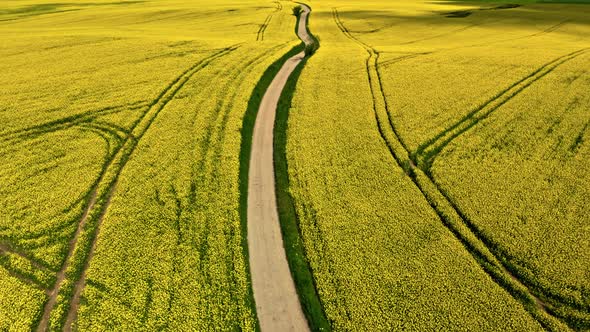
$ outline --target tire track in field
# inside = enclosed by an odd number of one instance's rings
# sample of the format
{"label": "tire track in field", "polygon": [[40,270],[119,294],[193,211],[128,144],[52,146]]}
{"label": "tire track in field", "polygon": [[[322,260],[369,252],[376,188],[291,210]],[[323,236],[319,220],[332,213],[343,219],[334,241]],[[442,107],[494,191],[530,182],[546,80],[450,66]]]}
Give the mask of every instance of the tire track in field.
{"label": "tire track in field", "polygon": [[[469,48],[490,46],[494,44],[531,38],[541,36],[555,31],[571,21],[570,19],[566,19],[542,31],[518,37],[510,38],[487,42],[453,47],[435,49],[428,52],[415,53],[410,56],[403,56],[380,63],[380,65],[385,66],[408,59],[424,55],[449,51],[459,50]],[[489,23],[483,23],[467,26],[454,31],[436,36],[408,42],[405,42],[397,45],[413,44],[414,43],[432,39],[436,37],[443,37],[455,33],[477,26],[481,26]],[[349,34],[355,31],[348,30]]]}
{"label": "tire track in field", "polygon": [[108,126],[94,126],[90,123],[86,123],[88,124],[78,126],[81,131],[87,131],[95,134],[102,138],[106,145],[106,151],[105,156],[112,156],[121,143],[128,134],[126,131],[123,131],[124,135],[122,136],[115,130]]}
{"label": "tire track in field", "polygon": [[[203,121],[204,127],[202,131],[204,135],[200,142],[194,149],[199,151],[196,155],[200,156],[191,169],[191,180],[188,198],[186,205],[178,196],[176,188],[172,187],[170,191],[173,195],[177,203],[178,219],[177,228],[178,240],[182,242],[182,232],[180,222],[186,224],[192,221],[188,219],[195,215],[194,207],[208,202],[210,193],[199,192],[197,188],[207,187],[212,188],[211,183],[215,181],[218,175],[217,170],[221,164],[214,161],[222,158],[220,154],[225,125],[229,118],[228,113],[231,109],[231,103],[240,91],[231,88],[244,81],[244,77],[252,67],[261,62],[271,53],[286,45],[282,44],[273,47],[252,59],[245,58],[232,62],[232,66],[219,73],[219,76],[223,76],[225,83],[206,94],[201,93],[201,98],[194,103],[199,104],[206,99],[219,100],[213,109]],[[215,254],[210,253],[209,242],[210,235],[219,224],[214,222],[209,218],[205,216],[200,237],[195,239],[194,247],[199,253],[199,270],[203,276],[204,281],[209,287],[212,280],[211,273],[207,267],[207,261]],[[239,282],[232,274],[233,281],[229,283],[232,295]],[[227,264],[233,264],[233,260],[229,256]],[[228,269],[233,272],[236,269]],[[193,124],[195,119],[190,120]]]}
{"label": "tire track in field", "polygon": [[8,273],[14,277],[42,291],[47,295],[49,295],[49,285],[40,280],[34,275],[29,274],[26,270],[19,269],[19,266],[13,266],[9,260],[11,255],[23,259],[30,264],[30,267],[47,275],[53,275],[54,271],[35,260],[22,251],[17,249],[12,248],[4,244],[0,244],[0,264],[4,269]]}
{"label": "tire track in field", "polygon": [[[187,230],[182,228],[182,225],[189,225],[194,220],[187,220],[186,211],[190,214],[194,212],[194,207],[202,203],[197,200],[195,193],[197,190],[197,182],[190,183],[190,192],[188,196],[188,202],[184,202],[178,193],[177,187],[171,183],[168,188],[160,190],[156,188],[155,197],[156,202],[162,206],[167,205],[161,194],[167,191],[173,198],[174,207],[176,211],[176,217],[172,224],[175,230],[176,242],[179,245],[184,242],[198,249],[200,245],[195,245],[191,242],[192,238],[188,238],[190,234],[187,237]],[[229,66],[224,67],[224,69],[214,73],[215,74],[207,79],[211,82],[215,82],[219,79],[228,80],[232,80],[228,73],[239,73],[241,69],[237,61],[231,61]],[[199,105],[208,99],[216,99],[214,95],[216,91],[226,91],[220,87],[211,84],[196,93],[198,97],[193,104]],[[175,281],[170,287],[170,297],[168,301],[168,312],[170,312],[178,287]],[[172,266],[173,273],[177,273],[178,257],[179,251],[174,251],[173,255]],[[195,124],[197,112],[193,112],[193,115],[187,119],[187,123]],[[87,279],[89,285],[98,282]],[[168,326],[168,322],[164,322],[164,330]],[[125,304],[129,310],[134,311],[130,306]],[[122,303],[125,301],[118,298],[116,300]],[[190,178],[195,179],[194,174]],[[146,308],[150,304],[146,303]]]}
{"label": "tire track in field", "polygon": [[[158,115],[188,81],[194,75],[213,61],[222,57],[236,50],[239,46],[231,46],[215,53],[211,56],[200,61],[182,74],[160,94],[143,118],[139,120],[135,128],[131,132],[121,149],[123,152],[121,163],[111,181],[110,186],[106,195],[106,202],[100,209],[100,215],[98,218],[96,228],[93,235],[89,253],[87,255],[79,280],[75,282],[74,294],[70,300],[69,308],[64,326],[64,331],[71,331],[72,327],[77,315],[77,310],[79,306],[81,294],[85,285],[85,275],[95,250],[101,224],[108,208],[120,174],[141,139],[145,134]],[[127,142],[131,142],[128,146],[128,151],[123,150]]]}
{"label": "tire track in field", "polygon": [[117,113],[122,111],[142,109],[149,106],[149,101],[140,101],[138,102],[117,106],[111,106],[92,111],[70,116],[60,119],[18,130],[7,132],[0,135],[0,143],[10,142],[14,140],[20,140],[24,139],[35,138],[41,135],[70,128],[78,124],[89,122],[100,116]]}
{"label": "tire track in field", "polygon": [[[385,97],[378,68],[379,64],[379,52],[369,45],[361,41],[349,32],[340,19],[337,8],[333,8],[332,12],[334,21],[340,30],[345,36],[361,46],[369,55],[365,63],[374,104],[380,104],[385,112],[379,112],[379,110],[375,109],[376,118],[379,123],[386,122],[382,119],[387,118],[387,122],[398,139],[399,143],[403,146],[404,150],[408,151],[408,148],[403,141],[399,138],[400,136],[395,127],[389,111],[389,106]],[[380,127],[379,129],[384,137],[384,128]]]}
{"label": "tire track in field", "polygon": [[[253,67],[262,62],[272,54],[284,47],[287,43],[272,47],[241,65],[237,72],[230,81],[228,81],[222,89],[226,94],[216,106],[215,110],[205,122],[208,124],[206,131],[206,135],[199,155],[204,156],[197,167],[197,171],[192,178],[195,179],[200,177],[205,185],[211,187],[218,177],[220,167],[222,164],[222,153],[226,128],[232,108],[232,103],[237,97],[240,91],[239,87],[243,83]],[[211,229],[208,217],[207,219],[207,225],[204,229],[201,254],[206,258],[210,255],[209,252],[208,239]],[[232,273],[231,277],[234,281],[230,283],[230,289],[234,290],[238,286],[239,282],[236,275]],[[234,260],[232,257],[228,257],[226,263],[228,267],[228,271],[237,271],[233,268]],[[203,272],[207,271],[202,264],[201,269]],[[191,194],[196,197],[197,193],[192,191]],[[212,280],[208,274],[206,281]],[[231,87],[236,87],[233,91]]]}
{"label": "tire track in field", "polygon": [[[378,57],[379,53],[369,45],[359,40],[348,31],[340,19],[337,9],[333,7],[333,17],[336,24],[344,35],[365,49],[369,56],[366,61],[367,72],[371,93],[373,97],[373,107],[378,130],[382,139],[396,162],[412,180],[423,196],[436,213],[441,221],[462,244],[484,271],[501,287],[524,307],[546,330],[559,330],[564,327],[562,323],[549,308],[548,304],[541,300],[517,274],[513,273],[506,259],[493,250],[494,246],[482,239],[481,234],[475,231],[471,226],[473,224],[443,190],[435,183],[430,174],[426,174],[416,167],[410,156],[410,151],[398,133],[392,121],[387,100],[384,93],[379,70]],[[453,220],[460,220],[459,223]]]}
{"label": "tire track in field", "polygon": [[587,52],[590,48],[583,48],[557,58],[545,64],[530,74],[514,83],[480,106],[475,109],[451,126],[444,130],[428,141],[418,147],[415,153],[412,154],[412,160],[424,171],[429,173],[434,160],[446,146],[458,137],[473,127],[482,120],[488,117],[503,105],[519,94],[531,85],[551,72],[561,65]]}
{"label": "tire track in field", "polygon": [[[42,285],[36,280],[31,278],[30,277],[23,274],[12,269],[8,268],[8,266],[2,263],[0,265],[8,275],[12,276],[12,277],[17,279],[21,282],[26,284],[35,289],[42,291],[48,296],[49,290]],[[0,257],[2,255],[1,251],[0,253]]]}
{"label": "tire track in field", "polygon": [[51,268],[35,260],[22,250],[8,246],[10,245],[0,243],[0,253],[3,253],[16,255],[30,262],[32,266],[36,268],[45,272],[53,272]]}
{"label": "tire track in field", "polygon": [[[230,114],[233,110],[232,103],[238,96],[241,86],[247,78],[247,74],[251,72],[252,68],[261,63],[270,56],[275,53],[280,49],[284,48],[287,43],[274,47],[250,60],[245,67],[236,78],[239,79],[239,83],[234,82],[235,88],[231,96],[224,101],[225,105],[218,106],[220,110],[225,108],[225,112],[218,112],[216,122],[220,122],[218,133],[213,133],[213,135],[217,134],[217,139],[213,140],[214,144],[207,150],[207,154],[211,154],[208,160],[212,160],[210,163],[211,169],[204,178],[209,182],[213,182],[217,179],[217,175],[222,164],[222,155],[224,140],[226,136],[226,128],[230,118]],[[227,270],[232,271],[231,278],[234,281],[230,284],[232,291],[239,285],[239,276],[233,271],[236,271],[235,264],[235,258],[229,256],[226,261]],[[239,247],[242,247],[242,243],[240,243]],[[230,233],[232,230],[228,230]]]}
{"label": "tire track in field", "polygon": [[546,34],[551,33],[559,29],[564,25],[570,22],[572,20],[568,19],[566,19],[562,21],[540,32],[532,34],[528,36],[523,37],[523,38],[534,37],[540,36]]}
{"label": "tire track in field", "polygon": [[262,25],[260,27],[257,33],[257,36],[256,41],[263,41],[264,39],[264,34],[274,14],[282,10],[283,6],[282,5],[279,1],[275,1],[275,2],[277,6],[274,11],[269,14],[266,18]]}
{"label": "tire track in field", "polygon": [[[69,249],[63,265],[57,276],[57,280],[45,305],[41,319],[36,331],[48,331],[51,313],[58,300],[58,293],[70,293],[61,287],[67,274],[77,258],[83,262],[82,268],[74,266],[73,269],[80,269],[80,271],[73,271],[74,275],[79,275],[78,279],[70,290],[73,294],[69,301],[69,307],[67,311],[65,330],[69,330],[76,317],[80,294],[84,286],[85,273],[94,251],[102,218],[108,207],[118,178],[132,153],[142,137],[147,131],[160,112],[192,76],[205,67],[211,62],[236,50],[239,46],[235,45],[219,51],[193,65],[179,76],[162,91],[151,103],[150,107],[143,116],[139,118],[133,126],[130,133],[116,152],[108,161],[88,196],[88,202],[74,235],[69,244]],[[86,249],[75,250],[78,246],[79,239],[82,235],[89,235],[90,243]],[[95,224],[86,234],[84,229],[88,221],[92,221],[91,213],[96,214],[98,209],[98,215],[93,215]],[[80,257],[75,257],[77,253]]]}
{"label": "tire track in field", "polygon": [[19,256],[26,259],[30,262],[32,266],[46,272],[46,269],[42,266],[31,260],[27,257],[18,252],[12,251],[0,244],[0,266],[10,275],[31,286],[36,289],[43,291],[48,296],[49,291],[45,285],[35,278],[13,268],[9,262],[6,262],[7,257],[10,255],[14,255]]}
{"label": "tire track in field", "polygon": [[[399,43],[396,45],[408,45],[439,38],[448,36],[479,26],[486,24],[487,23],[471,23],[473,24],[466,25],[460,28],[450,31],[442,33],[432,36],[422,38],[405,42]],[[349,33],[351,33],[350,30]]]}
{"label": "tire track in field", "polygon": [[[197,161],[192,177],[193,181],[190,186],[189,202],[185,202],[179,197],[176,187],[172,184],[169,189],[164,188],[160,190],[156,189],[155,198],[158,203],[163,206],[167,204],[160,198],[160,193],[167,190],[172,195],[175,202],[176,216],[175,227],[177,244],[192,241],[186,238],[181,226],[182,223],[190,223],[185,214],[200,202],[203,203],[207,201],[207,197],[203,197],[197,193],[197,188],[204,182],[215,180],[217,162],[211,162],[212,157],[219,160],[222,156],[215,152],[220,149],[223,142],[219,140],[225,132],[225,124],[229,118],[228,113],[223,111],[232,111],[231,101],[235,99],[240,89],[229,89],[239,82],[243,82],[248,71],[254,66],[260,63],[272,53],[283,47],[288,43],[272,47],[251,59],[246,58],[242,61],[232,61],[230,67],[217,73],[215,77],[223,77],[226,83],[213,89],[199,92],[199,98],[194,102],[198,105],[206,99],[218,100],[215,93],[219,93],[222,101],[216,105],[215,112],[211,112],[203,122],[205,126],[205,136],[197,154],[203,157]],[[201,238],[196,239],[196,249],[200,251],[202,255],[201,259],[207,259],[207,242],[209,226],[202,226],[206,231]],[[206,282],[212,279],[202,263],[199,271],[202,271]],[[96,281],[87,278],[87,285],[96,286]],[[170,289],[172,298],[176,290],[176,285],[172,285]],[[176,271],[177,258],[175,251],[173,271]],[[106,294],[106,286],[102,285],[98,290]],[[213,164],[212,169],[205,170],[205,165]],[[194,116],[186,121],[190,123],[195,123]],[[232,282],[230,286],[236,286],[239,282]],[[233,264],[233,261],[229,258],[227,264]],[[150,301],[146,302],[146,310],[149,306]],[[119,302],[123,302],[120,298],[115,298]],[[197,184],[194,179],[200,179]],[[174,301],[170,300],[169,305]],[[147,311],[143,313],[147,315]]]}
{"label": "tire track in field", "polygon": [[[80,215],[70,218],[64,222],[45,229],[24,234],[18,237],[16,241],[38,240],[34,243],[27,243],[26,250],[24,248],[17,245],[7,236],[0,237],[3,241],[0,246],[4,246],[5,250],[6,251],[17,254],[28,260],[33,264],[37,264],[44,267],[47,271],[57,272],[56,268],[34,257],[26,251],[45,247],[50,244],[63,240],[64,236],[61,234],[73,223],[80,220]],[[61,211],[66,214],[72,211],[77,206],[85,202],[87,194],[83,194],[81,198],[77,200],[65,209]],[[56,214],[51,217],[47,219],[52,219],[60,214]],[[60,234],[60,237],[56,238],[56,234]],[[39,240],[42,238],[48,238],[44,240]]]}
{"label": "tire track in field", "polygon": [[413,53],[398,57],[385,61],[380,62],[379,64],[381,68],[387,67],[399,62],[415,58],[420,56],[432,54],[434,52],[419,52],[417,53]]}
{"label": "tire track in field", "polygon": [[[493,240],[462,212],[457,204],[435,179],[430,170],[435,160],[445,148],[457,138],[477,125],[480,121],[489,117],[492,113],[528,87],[561,65],[588,52],[590,48],[583,48],[557,58],[545,64],[527,76],[514,83],[509,87],[498,94],[454,124],[437,135],[432,139],[422,145],[418,149],[411,157],[414,163],[418,164],[422,172],[426,173],[433,183],[445,197],[466,223],[473,233],[477,235],[486,246],[494,249],[494,253],[503,264],[508,273],[513,277],[518,276],[518,280],[529,289],[538,297],[543,298],[543,304],[548,311],[554,312],[554,316],[558,316],[565,319],[572,325],[582,325],[586,327],[590,326],[589,314],[590,310],[590,305],[572,297],[556,292],[545,284],[534,280],[530,280],[531,274],[526,268],[510,261],[510,253]],[[558,313],[556,307],[565,307],[574,312],[570,313]]]}
{"label": "tire track in field", "polygon": [[[93,113],[91,114],[84,114],[79,118],[75,116],[75,120],[70,123],[64,123],[58,121],[58,129],[52,126],[42,125],[38,127],[44,128],[42,133],[37,134],[47,133],[63,129],[75,128],[76,127],[99,136],[105,141],[107,148],[106,156],[112,156],[116,145],[122,142],[124,137],[128,135],[127,129],[113,124],[99,121],[91,122],[99,115]],[[80,217],[78,216],[73,219],[69,219],[64,223],[53,226],[55,227],[46,228],[36,234],[28,233],[26,237],[17,237],[15,241],[24,240],[39,239],[45,237],[50,239],[39,241],[34,245],[26,247],[30,250],[45,247],[70,236],[63,233],[72,223],[79,221]],[[0,244],[0,253],[4,252],[7,253],[17,255],[26,260],[37,269],[47,272],[56,273],[56,269],[36,259],[24,250],[17,248],[12,244],[15,240],[8,238]],[[86,193],[83,196],[65,210],[66,213],[83,200]],[[31,138],[28,134],[24,139]],[[8,270],[9,266],[3,266]],[[106,108],[110,110],[116,108]],[[62,127],[63,123],[67,126]]]}
{"label": "tire track in field", "polygon": [[532,38],[542,36],[549,33],[556,31],[566,24],[570,22],[570,19],[566,19],[561,21],[556,24],[538,32],[518,37],[516,37],[481,43],[474,44],[462,46],[447,48],[440,49],[434,52],[454,50],[477,47],[488,46],[495,44],[519,40]]}

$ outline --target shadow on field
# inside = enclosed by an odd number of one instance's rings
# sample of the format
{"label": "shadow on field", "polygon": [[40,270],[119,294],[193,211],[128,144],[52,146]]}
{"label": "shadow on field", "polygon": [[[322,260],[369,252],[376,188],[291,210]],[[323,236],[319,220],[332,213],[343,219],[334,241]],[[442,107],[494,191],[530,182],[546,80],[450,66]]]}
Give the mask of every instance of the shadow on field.
{"label": "shadow on field", "polygon": [[46,14],[66,12],[81,10],[79,7],[111,6],[131,5],[148,2],[145,0],[131,0],[129,1],[107,2],[100,3],[96,2],[92,3],[48,3],[38,4],[6,9],[0,9],[0,21],[14,20]]}
{"label": "shadow on field", "polygon": [[503,4],[501,5],[495,6],[493,7],[479,8],[472,10],[464,10],[441,13],[443,16],[451,18],[461,18],[466,17],[472,14],[473,12],[478,11],[495,10],[499,10],[517,8],[521,6],[520,4]]}
{"label": "shadow on field", "polygon": [[[570,0],[573,2],[578,1],[576,5],[558,1],[539,3],[530,3],[514,0],[510,2],[500,2],[447,1],[430,2],[429,4],[440,5],[440,11],[432,6],[428,7],[423,10],[408,14],[404,14],[394,11],[365,10],[357,11],[344,8],[339,8],[339,13],[349,28],[350,32],[356,34],[369,34],[379,32],[386,33],[388,29],[402,26],[408,30],[409,34],[418,33],[426,27],[431,27],[430,35],[437,35],[440,29],[461,24],[476,26],[492,24],[496,27],[501,27],[531,30],[538,30],[540,26],[554,26],[566,22],[570,24],[583,24],[590,25],[590,6],[581,5],[581,3],[590,4],[590,0]],[[327,20],[331,18],[328,12],[315,13],[316,16]],[[449,6],[457,6],[457,10],[449,9]]]}

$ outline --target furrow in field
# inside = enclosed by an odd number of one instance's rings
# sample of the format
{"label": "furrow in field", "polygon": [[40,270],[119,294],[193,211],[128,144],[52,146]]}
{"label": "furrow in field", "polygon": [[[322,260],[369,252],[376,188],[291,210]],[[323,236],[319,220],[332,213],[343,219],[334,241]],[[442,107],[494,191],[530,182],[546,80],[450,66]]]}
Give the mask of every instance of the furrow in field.
{"label": "furrow in field", "polygon": [[480,106],[475,109],[451,126],[441,132],[425,143],[419,146],[414,154],[412,154],[412,160],[424,171],[429,173],[433,162],[437,155],[449,144],[458,137],[473,127],[482,120],[486,118],[503,105],[517,95],[534,83],[548,74],[561,65],[583,54],[590,49],[584,48],[557,58],[539,68],[530,74],[514,83]]}
{"label": "furrow in field", "polygon": [[547,308],[548,307],[522,280],[518,279],[517,275],[511,272],[504,259],[470,227],[470,223],[461,211],[435,183],[431,176],[421,171],[410,158],[410,152],[399,135],[390,116],[389,108],[384,92],[379,71],[378,52],[370,46],[359,40],[348,31],[340,19],[338,12],[334,7],[333,18],[342,33],[365,49],[369,55],[366,62],[367,73],[374,104],[374,110],[378,130],[385,144],[398,165],[403,168],[445,225],[463,245],[483,269],[495,282],[523,304],[529,313],[544,327],[551,330],[559,330],[565,327]]}
{"label": "furrow in field", "polygon": [[[118,177],[138,143],[160,112],[192,76],[216,59],[236,50],[239,46],[233,46],[221,50],[195,64],[170,83],[151,104],[149,109],[133,126],[130,133],[125,139],[112,158],[110,158],[90,193],[88,203],[83,215],[78,224],[77,230],[70,242],[68,253],[61,269],[58,273],[56,282],[45,305],[42,317],[36,330],[45,332],[49,327],[51,314],[58,300],[58,293],[73,294],[67,303],[76,303],[79,299],[79,295],[84,285],[85,269],[94,250],[95,244],[103,214],[108,207],[109,200]],[[77,275],[79,280],[68,283],[65,290],[62,286],[67,275]],[[80,248],[79,239],[83,236],[86,243]],[[68,304],[64,304],[69,309],[64,312],[69,316],[69,310],[75,310]],[[88,221],[93,221],[93,225],[85,227]],[[57,321],[62,322],[65,317],[58,317]]]}

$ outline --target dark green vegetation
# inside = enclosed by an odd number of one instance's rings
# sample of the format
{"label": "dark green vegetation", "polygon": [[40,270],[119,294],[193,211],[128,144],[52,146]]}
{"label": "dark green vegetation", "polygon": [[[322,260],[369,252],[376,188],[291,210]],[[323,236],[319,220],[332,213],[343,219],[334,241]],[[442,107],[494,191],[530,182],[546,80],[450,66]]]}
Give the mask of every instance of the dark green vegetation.
{"label": "dark green vegetation", "polygon": [[[241,131],[240,166],[239,174],[240,180],[239,184],[240,196],[240,217],[242,228],[242,233],[247,235],[247,211],[248,189],[248,179],[253,131],[256,118],[262,98],[265,92],[275,76],[286,61],[291,57],[301,51],[302,45],[298,45],[273,63],[268,67],[258,82],[253,90],[248,103],[247,109],[244,115]],[[244,249],[244,255],[248,258],[247,241],[247,236],[242,237],[242,245]],[[250,300],[253,305],[254,302],[252,294],[250,294]]]}
{"label": "dark green vegetation", "polygon": [[[313,331],[331,331],[331,326],[326,317],[319,299],[301,238],[296,211],[292,197],[289,191],[289,178],[288,163],[286,151],[287,141],[288,121],[292,98],[299,78],[307,60],[306,58],[292,74],[288,80],[278,105],[274,132],[275,142],[275,175],[277,190],[277,201],[282,231],[289,264],[305,314]],[[301,46],[298,51],[301,52]]]}

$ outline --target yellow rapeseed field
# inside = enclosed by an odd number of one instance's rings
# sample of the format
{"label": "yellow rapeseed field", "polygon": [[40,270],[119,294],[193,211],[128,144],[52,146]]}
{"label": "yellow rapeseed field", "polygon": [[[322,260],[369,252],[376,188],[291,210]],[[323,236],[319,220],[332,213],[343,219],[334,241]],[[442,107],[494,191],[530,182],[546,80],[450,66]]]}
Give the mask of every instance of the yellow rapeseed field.
{"label": "yellow rapeseed field", "polygon": [[[514,1],[307,0],[312,10],[309,29],[322,44],[310,45],[279,101],[274,140],[276,193],[285,249],[303,310],[312,330],[359,331],[561,331],[590,329],[590,164],[590,7],[585,0]],[[295,33],[297,1],[249,0],[80,0],[60,3],[48,0],[3,0],[0,4],[0,282],[0,331],[101,330],[259,331],[249,271],[246,225],[248,160],[257,104],[281,62],[304,49]]]}
{"label": "yellow rapeseed field", "polygon": [[73,322],[80,330],[125,329],[207,330],[211,328],[255,330],[256,321],[249,282],[241,217],[239,182],[242,120],[255,85],[269,66],[297,44],[290,2],[242,1],[238,3],[177,1],[84,1],[65,3],[8,0],[0,4],[1,67],[0,116],[0,212],[0,330],[58,329]]}
{"label": "yellow rapeseed field", "polygon": [[486,2],[456,3],[401,1],[327,1],[313,1],[314,15],[310,28],[321,38],[321,49],[307,64],[299,80],[290,111],[287,150],[290,179],[303,240],[320,297],[328,317],[336,330],[393,330],[486,330],[585,329],[590,326],[589,285],[590,247],[587,209],[588,155],[588,72],[590,61],[590,7],[579,4],[513,4]]}

